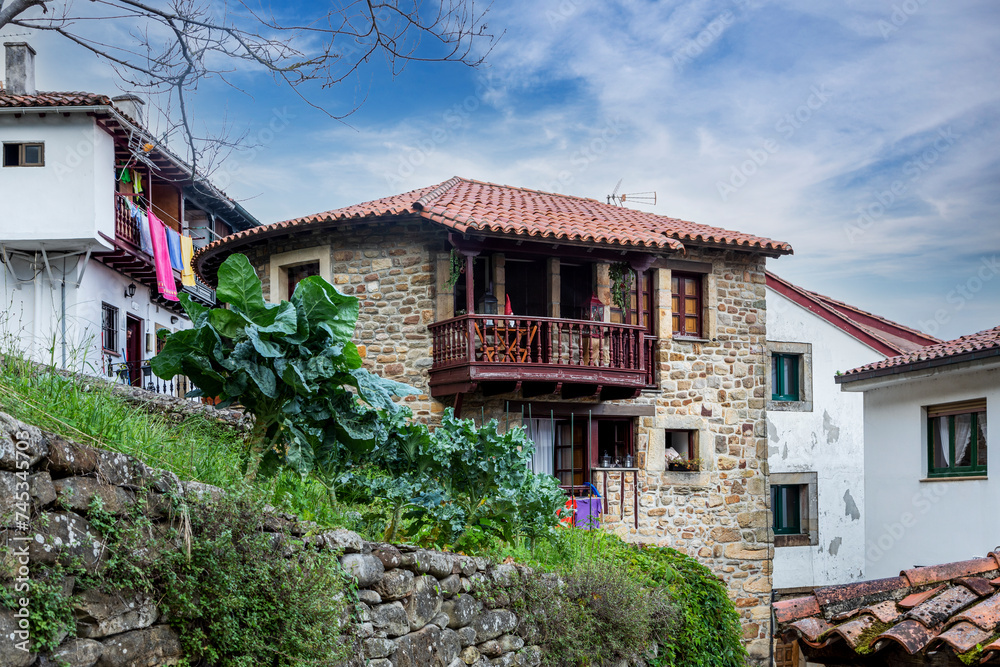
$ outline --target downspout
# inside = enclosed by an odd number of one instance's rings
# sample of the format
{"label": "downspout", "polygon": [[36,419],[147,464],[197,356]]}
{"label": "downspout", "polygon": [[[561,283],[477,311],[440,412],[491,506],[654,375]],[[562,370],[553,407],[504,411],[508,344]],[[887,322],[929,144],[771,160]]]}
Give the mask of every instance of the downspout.
{"label": "downspout", "polygon": [[66,370],[66,290],[65,271],[61,282],[61,365],[61,369]]}
{"label": "downspout", "polygon": [[38,254],[35,252],[35,262],[33,262],[33,267],[35,271],[35,275],[33,279],[34,305],[34,311],[32,317],[32,336],[30,348],[30,354],[37,361],[42,360],[35,355],[40,335],[40,316],[42,307],[41,300],[41,272],[37,270],[37,260]]}

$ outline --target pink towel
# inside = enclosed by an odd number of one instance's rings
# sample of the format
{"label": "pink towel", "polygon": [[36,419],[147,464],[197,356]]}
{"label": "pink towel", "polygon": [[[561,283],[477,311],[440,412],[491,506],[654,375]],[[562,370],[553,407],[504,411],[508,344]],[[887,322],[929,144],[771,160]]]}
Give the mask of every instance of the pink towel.
{"label": "pink towel", "polygon": [[179,301],[171,263],[165,227],[150,209],[148,216],[157,280],[157,288],[164,299],[171,301]]}

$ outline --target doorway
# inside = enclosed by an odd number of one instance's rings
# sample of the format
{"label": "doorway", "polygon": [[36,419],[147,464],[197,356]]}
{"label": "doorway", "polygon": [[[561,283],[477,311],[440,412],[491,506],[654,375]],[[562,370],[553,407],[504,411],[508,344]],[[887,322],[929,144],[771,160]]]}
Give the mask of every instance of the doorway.
{"label": "doorway", "polygon": [[126,359],[130,385],[138,387],[142,387],[142,351],[143,321],[131,315],[126,315]]}

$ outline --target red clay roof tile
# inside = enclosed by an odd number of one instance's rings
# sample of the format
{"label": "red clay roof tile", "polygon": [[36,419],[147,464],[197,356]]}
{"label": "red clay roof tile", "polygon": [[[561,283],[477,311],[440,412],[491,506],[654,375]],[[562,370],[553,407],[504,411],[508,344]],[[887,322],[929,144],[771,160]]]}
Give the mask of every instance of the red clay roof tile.
{"label": "red clay roof tile", "polygon": [[[829,655],[851,649],[859,654],[879,653],[890,657],[903,650],[910,654],[948,650],[962,655],[963,661],[979,656],[977,647],[994,640],[982,649],[980,663],[1000,664],[1000,591],[993,590],[997,562],[991,557],[907,570],[900,577],[814,589],[813,595],[775,603],[776,636],[800,640],[807,657]],[[865,640],[874,632],[880,632],[871,642]],[[842,642],[844,649],[836,648]]]}
{"label": "red clay roof tile", "polygon": [[1000,356],[1000,326],[982,331],[938,344],[924,347],[912,352],[900,355],[852,369],[837,378],[837,382],[841,383],[904,372],[928,367],[945,365],[975,359]]}
{"label": "red clay roof tile", "polygon": [[789,244],[771,239],[607,204],[594,199],[551,193],[454,177],[446,182],[372,201],[247,230],[213,242],[195,254],[194,263],[199,272],[206,259],[222,251],[295,229],[351,223],[371,223],[387,217],[402,216],[426,219],[461,233],[492,234],[659,251],[667,250],[682,251],[685,244],[718,246],[776,255],[793,253]]}

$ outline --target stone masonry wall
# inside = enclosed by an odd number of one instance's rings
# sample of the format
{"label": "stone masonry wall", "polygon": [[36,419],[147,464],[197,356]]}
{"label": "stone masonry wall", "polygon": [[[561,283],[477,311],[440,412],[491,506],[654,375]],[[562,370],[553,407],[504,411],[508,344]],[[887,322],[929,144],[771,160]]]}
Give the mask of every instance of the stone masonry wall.
{"label": "stone masonry wall", "polygon": [[[356,533],[342,529],[309,535],[312,526],[276,512],[265,528],[275,532],[287,530],[318,546],[341,553],[340,563],[357,581],[359,601],[356,634],[360,650],[344,667],[440,667],[537,666],[543,661],[539,647],[528,645],[518,633],[518,618],[509,609],[486,607],[470,593],[488,584],[503,586],[531,572],[512,565],[495,565],[484,559],[363,541]],[[0,548],[0,585],[11,587],[17,581],[28,581],[42,566],[54,564],[60,555],[79,558],[89,572],[97,572],[108,556],[102,537],[86,518],[93,499],[100,496],[108,513],[119,514],[135,502],[139,493],[148,493],[149,516],[160,523],[171,519],[154,508],[165,506],[164,493],[196,498],[221,495],[220,489],[195,482],[181,482],[171,473],[154,469],[131,457],[69,442],[0,413]],[[70,577],[63,582],[66,596],[75,594],[76,637],[65,635],[58,647],[42,656],[17,647],[26,637],[15,610],[0,609],[0,665],[7,667],[149,667],[178,664],[184,657],[177,632],[164,620],[155,600],[145,595],[74,590],[76,581]],[[17,507],[20,493],[30,496],[29,508]],[[19,512],[31,517],[27,523],[17,516]]]}

